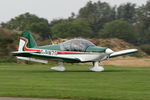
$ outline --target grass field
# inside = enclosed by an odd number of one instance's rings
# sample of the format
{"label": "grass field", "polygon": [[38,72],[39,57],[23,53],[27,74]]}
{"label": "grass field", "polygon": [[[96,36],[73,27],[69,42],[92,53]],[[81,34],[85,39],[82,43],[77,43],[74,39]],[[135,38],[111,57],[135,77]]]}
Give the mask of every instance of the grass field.
{"label": "grass field", "polygon": [[87,69],[91,66],[87,65],[82,65],[76,64],[72,65],[70,64],[66,64],[67,70],[67,72],[57,72],[49,70],[50,67],[55,65],[56,64],[49,65],[33,64],[35,65],[13,64],[0,64],[0,96],[5,97],[26,97],[49,98],[65,98],[91,100],[91,99],[98,100],[149,100],[150,98],[150,67],[123,67],[109,66],[105,66],[105,72],[91,72]]}

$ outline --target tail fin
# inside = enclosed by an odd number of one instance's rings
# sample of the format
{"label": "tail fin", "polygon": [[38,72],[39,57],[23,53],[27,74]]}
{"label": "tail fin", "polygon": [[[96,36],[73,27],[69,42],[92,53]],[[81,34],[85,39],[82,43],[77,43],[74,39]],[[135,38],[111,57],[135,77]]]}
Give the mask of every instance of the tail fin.
{"label": "tail fin", "polygon": [[22,33],[21,34],[20,41],[18,51],[30,51],[33,50],[28,48],[34,48],[38,46],[31,34],[30,31],[26,31]]}

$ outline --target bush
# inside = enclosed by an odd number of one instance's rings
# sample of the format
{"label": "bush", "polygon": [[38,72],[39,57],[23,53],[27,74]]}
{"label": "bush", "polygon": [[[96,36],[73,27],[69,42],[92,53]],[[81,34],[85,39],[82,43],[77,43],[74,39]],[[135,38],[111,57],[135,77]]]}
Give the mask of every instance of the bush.
{"label": "bush", "polygon": [[5,56],[1,56],[0,59],[0,63],[11,63],[16,62],[16,57],[11,56],[7,57]]}
{"label": "bush", "polygon": [[140,46],[141,49],[145,52],[150,55],[150,45],[147,44],[145,45]]}

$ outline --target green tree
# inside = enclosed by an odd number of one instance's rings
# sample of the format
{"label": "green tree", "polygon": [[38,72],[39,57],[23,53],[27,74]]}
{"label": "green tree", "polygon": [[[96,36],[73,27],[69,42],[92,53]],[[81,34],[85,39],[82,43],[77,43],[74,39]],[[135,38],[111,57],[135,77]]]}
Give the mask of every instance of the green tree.
{"label": "green tree", "polygon": [[49,24],[47,20],[43,18],[39,18],[39,17],[33,14],[27,13],[23,14],[22,14],[16,17],[11,19],[11,20],[6,23],[3,23],[1,24],[2,28],[12,29],[24,31],[27,30],[31,30],[31,31],[39,34],[42,38],[46,38],[50,32]]}
{"label": "green tree", "polygon": [[132,25],[125,21],[121,20],[116,20],[105,24],[104,27],[104,29],[100,31],[100,37],[105,38],[118,38],[123,39],[128,42],[133,42],[135,38],[134,29]]}
{"label": "green tree", "polygon": [[141,7],[138,8],[137,13],[137,22],[136,26],[135,26],[137,31],[139,34],[138,41],[138,45],[149,44],[150,44],[150,38],[149,40],[150,36],[150,0],[148,0],[146,4],[141,6]]}
{"label": "green tree", "polygon": [[38,22],[40,23],[32,23],[29,28],[29,30],[30,30],[35,33],[39,34],[43,39],[47,38],[50,34],[51,36],[51,33],[49,25],[46,24],[42,22]]}
{"label": "green tree", "polygon": [[50,27],[51,27],[57,24],[62,22],[63,21],[67,21],[67,19],[53,19],[50,23]]}
{"label": "green tree", "polygon": [[135,23],[136,21],[136,7],[135,9],[136,5],[134,4],[128,3],[126,4],[120,5],[117,9],[117,19],[122,19],[129,22],[130,23]]}
{"label": "green tree", "polygon": [[100,29],[103,29],[104,24],[107,22],[109,22],[115,19],[115,7],[111,7],[108,3],[99,1],[96,3],[91,2],[93,1],[89,1],[86,5],[86,6],[80,9],[79,12],[78,18],[85,18],[88,22],[90,25],[90,26],[94,32],[95,33],[94,37],[97,37],[97,31],[98,33]]}
{"label": "green tree", "polygon": [[89,24],[83,19],[75,19],[77,20],[69,21],[63,21],[57,24],[55,24],[52,28],[51,26],[51,30],[53,34],[52,34],[54,38],[59,38],[74,37],[88,37],[92,36],[92,32],[93,33],[90,27],[89,28]]}

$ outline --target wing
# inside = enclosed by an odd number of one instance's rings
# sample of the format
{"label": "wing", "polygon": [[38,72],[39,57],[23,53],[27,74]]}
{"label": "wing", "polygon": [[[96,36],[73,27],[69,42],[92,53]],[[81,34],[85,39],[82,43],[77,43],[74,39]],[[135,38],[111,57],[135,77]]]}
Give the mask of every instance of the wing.
{"label": "wing", "polygon": [[72,58],[68,57],[64,57],[57,55],[49,55],[41,54],[35,51],[30,52],[29,50],[29,52],[27,51],[28,52],[24,51],[22,52],[13,52],[13,56],[23,57],[28,58],[26,57],[31,58],[37,58],[38,59],[51,60],[49,59],[54,60],[62,60],[66,62],[81,62],[81,60],[77,58],[73,58],[72,56]]}
{"label": "wing", "polygon": [[124,55],[134,53],[139,51],[136,49],[127,49],[129,50],[124,50],[112,53],[109,58],[111,58]]}

